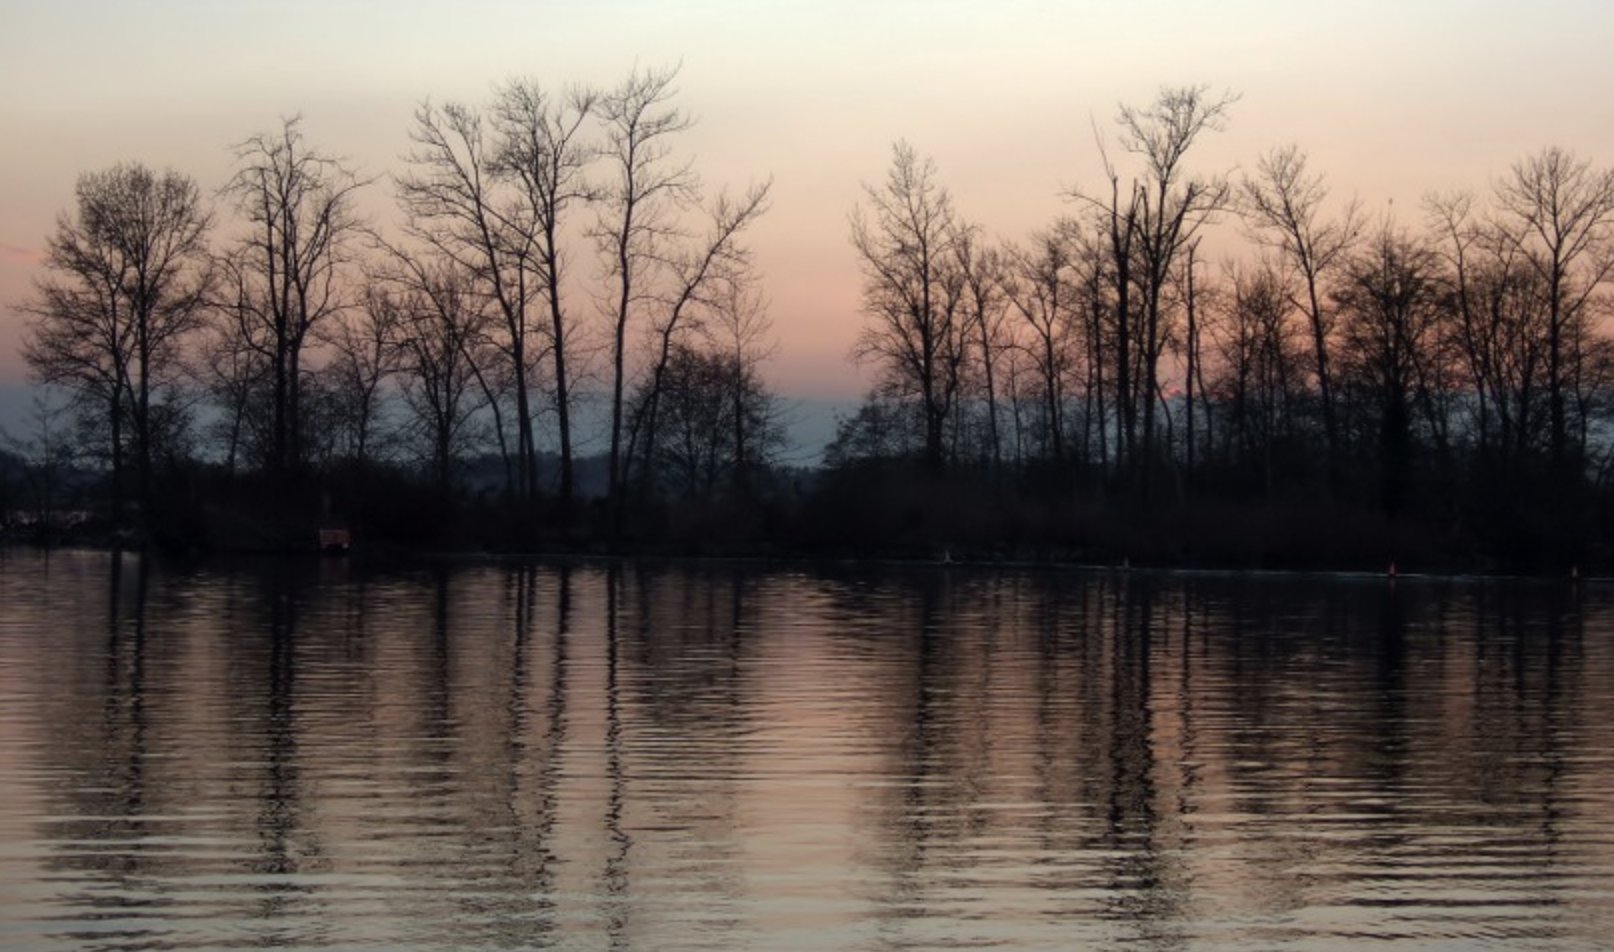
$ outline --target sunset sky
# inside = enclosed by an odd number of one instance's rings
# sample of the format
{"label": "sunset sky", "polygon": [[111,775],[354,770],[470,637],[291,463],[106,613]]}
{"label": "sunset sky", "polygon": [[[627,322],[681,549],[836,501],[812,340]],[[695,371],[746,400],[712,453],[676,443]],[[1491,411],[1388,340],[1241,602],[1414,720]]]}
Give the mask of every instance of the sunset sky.
{"label": "sunset sky", "polygon": [[[934,157],[961,210],[992,234],[1016,239],[1068,209],[1060,192],[1098,179],[1092,125],[1108,130],[1118,102],[1145,103],[1162,84],[1204,83],[1241,94],[1228,130],[1196,150],[1197,169],[1248,167],[1271,145],[1298,142],[1339,193],[1416,223],[1420,196],[1433,189],[1486,186],[1515,159],[1548,144],[1561,144],[1602,165],[1614,160],[1614,10],[1606,0],[1517,3],[1447,0],[1323,4],[1141,0],[1126,3],[914,0],[782,2],[356,2],[169,0],[0,1],[0,386],[23,382],[17,304],[29,294],[41,248],[79,173],[130,159],[191,173],[210,194],[228,177],[231,144],[300,111],[309,141],[378,176],[398,168],[414,105],[422,99],[480,101],[501,80],[520,75],[547,84],[613,84],[635,66],[681,63],[678,103],[700,120],[683,142],[711,187],[773,177],[773,207],[753,237],[781,347],[767,374],[779,392],[796,397],[853,398],[869,377],[847,358],[859,322],[858,272],[846,223],[863,181],[878,181],[897,137]],[[366,200],[378,212],[391,204],[385,179]]]}

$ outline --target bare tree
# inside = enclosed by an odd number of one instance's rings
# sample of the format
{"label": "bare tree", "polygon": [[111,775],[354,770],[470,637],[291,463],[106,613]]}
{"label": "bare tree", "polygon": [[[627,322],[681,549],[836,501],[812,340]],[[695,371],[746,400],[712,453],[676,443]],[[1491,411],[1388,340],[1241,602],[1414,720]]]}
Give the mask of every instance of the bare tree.
{"label": "bare tree", "polygon": [[1067,236],[1058,227],[1035,235],[1031,250],[1014,249],[1010,254],[1011,263],[1004,285],[1011,302],[1031,336],[1024,349],[1041,378],[1044,456],[1057,463],[1064,461],[1066,387],[1076,335],[1074,306],[1079,292],[1072,282],[1074,275]]}
{"label": "bare tree", "polygon": [[282,478],[299,470],[304,462],[302,399],[304,350],[314,329],[352,304],[346,273],[352,261],[353,241],[363,227],[355,208],[355,195],[365,183],[336,158],[307,146],[297,117],[291,117],[276,132],[256,134],[236,147],[238,166],[227,188],[248,228],[223,263],[228,283],[222,299],[244,341],[262,353],[270,379],[271,439],[267,463],[271,472]]}
{"label": "bare tree", "polygon": [[1503,484],[1514,483],[1525,465],[1527,454],[1547,448],[1547,412],[1543,400],[1550,317],[1545,283],[1521,247],[1506,230],[1482,219],[1472,193],[1458,193],[1425,199],[1436,247],[1444,258],[1450,281],[1446,334],[1461,363],[1472,400],[1473,431],[1482,465]]}
{"label": "bare tree", "polygon": [[1122,106],[1119,117],[1123,148],[1142,158],[1145,170],[1134,186],[1136,217],[1136,244],[1142,312],[1141,345],[1142,357],[1143,442],[1146,454],[1153,454],[1157,396],[1160,392],[1159,365],[1167,334],[1162,304],[1180,258],[1202,226],[1227,207],[1233,192],[1225,176],[1188,176],[1183,163],[1189,149],[1205,131],[1221,131],[1236,96],[1229,92],[1213,98],[1205,85],[1162,89],[1155,102],[1145,109]]}
{"label": "bare tree", "polygon": [[[528,310],[543,292],[540,237],[544,229],[533,206],[509,188],[509,182],[502,174],[502,154],[478,111],[453,102],[437,108],[425,102],[417,108],[411,137],[417,148],[407,157],[412,171],[397,178],[397,198],[407,217],[406,233],[471,277],[498,313],[500,333],[495,343],[505,362],[503,375],[515,397],[514,489],[518,498],[531,499],[538,492],[531,380],[535,362],[542,356],[543,341],[536,338]],[[504,427],[498,424],[502,443]]]}
{"label": "bare tree", "polygon": [[498,141],[495,170],[515,180],[533,227],[534,246],[530,261],[547,310],[547,345],[553,368],[551,380],[559,441],[560,493],[563,512],[569,518],[575,494],[572,387],[577,371],[576,348],[576,321],[563,302],[567,261],[562,248],[567,215],[576,203],[593,198],[583,173],[596,151],[581,138],[584,122],[596,108],[600,95],[585,88],[574,88],[556,97],[531,82],[511,81],[497,93],[494,110]]}
{"label": "bare tree", "polygon": [[651,317],[655,348],[648,374],[648,385],[635,415],[629,441],[629,458],[635,445],[640,444],[649,460],[656,440],[661,383],[680,335],[700,330],[701,317],[718,309],[739,287],[749,284],[750,256],[739,240],[743,232],[765,209],[769,186],[765,184],[753,187],[737,200],[721,195],[711,208],[709,226],[697,245],[686,240],[666,250],[663,288],[649,297],[656,305]]}
{"label": "bare tree", "polygon": [[218,414],[208,428],[211,437],[222,449],[226,473],[233,477],[242,457],[256,450],[259,457],[266,459],[267,427],[255,426],[254,411],[262,401],[260,392],[268,378],[264,356],[247,336],[246,330],[233,322],[238,312],[222,311],[222,318],[214,321],[191,356],[191,373],[207,399],[211,400]]}
{"label": "bare tree", "polygon": [[413,429],[425,446],[440,496],[446,501],[452,493],[454,467],[473,432],[474,414],[481,404],[475,354],[476,342],[491,319],[470,275],[446,261],[431,263],[414,260],[398,272],[391,294],[401,317],[396,335],[403,396],[413,420]]}
{"label": "bare tree", "polygon": [[205,241],[210,221],[193,180],[176,172],[157,173],[139,164],[122,164],[103,172],[80,176],[74,216],[61,215],[46,254],[47,277],[37,283],[35,299],[24,306],[32,318],[22,352],[38,380],[69,389],[87,410],[92,406],[108,434],[114,518],[121,521],[125,494],[126,420],[131,429],[142,518],[149,518],[154,444],[160,437],[159,414],[154,402],[179,380],[183,339],[198,327],[211,280]]}
{"label": "bare tree", "polygon": [[940,471],[945,461],[944,433],[954,405],[965,325],[960,312],[954,247],[959,230],[949,193],[937,182],[934,161],[920,158],[906,141],[894,145],[892,163],[883,187],[864,186],[868,215],[860,207],[852,212],[852,240],[864,270],[864,310],[871,320],[862,330],[854,354],[882,364],[893,392],[918,401],[923,428],[924,460],[932,471]]}
{"label": "bare tree", "polygon": [[1199,238],[1188,245],[1178,282],[1182,292],[1184,313],[1186,320],[1183,348],[1185,357],[1184,386],[1185,421],[1185,467],[1191,485],[1195,473],[1199,441],[1196,429],[1196,388],[1204,411],[1201,416],[1207,444],[1212,440],[1209,396],[1205,382],[1203,348],[1204,326],[1202,306],[1202,286],[1197,279]]}
{"label": "bare tree", "polygon": [[[1105,391],[1103,370],[1107,361],[1106,342],[1114,348],[1114,371],[1110,376],[1118,431],[1115,447],[1116,471],[1121,471],[1132,463],[1136,442],[1136,404],[1134,389],[1135,309],[1132,298],[1141,212],[1139,192],[1135,182],[1123,195],[1120,173],[1110,159],[1105,143],[1095,125],[1094,134],[1103,162],[1109,195],[1100,198],[1073,188],[1068,194],[1072,198],[1087,205],[1093,213],[1098,240],[1094,244],[1089,278],[1090,312],[1094,324],[1088,336],[1092,346],[1090,361],[1094,379],[1087,390],[1097,394],[1100,405]],[[1100,458],[1106,455],[1106,439],[1100,427]],[[1098,416],[1105,416],[1101,405]],[[1104,320],[1106,310],[1111,318]]]}
{"label": "bare tree", "polygon": [[609,427],[608,491],[619,515],[626,476],[624,405],[630,325],[647,304],[654,303],[657,272],[665,263],[668,243],[677,237],[677,214],[698,198],[699,182],[688,162],[674,159],[671,140],[692,122],[671,103],[676,67],[636,71],[602,98],[597,109],[606,131],[602,155],[611,172],[600,190],[598,219],[593,231],[615,290],[609,302],[611,379],[611,411]]}
{"label": "bare tree", "polygon": [[750,490],[756,470],[768,462],[768,452],[781,436],[773,402],[760,383],[760,365],[775,354],[778,347],[771,337],[772,324],[766,301],[754,281],[742,278],[725,282],[721,291],[712,303],[702,329],[711,352],[722,356],[732,433],[734,489],[742,494]]}
{"label": "bare tree", "polygon": [[384,382],[398,367],[397,341],[404,318],[396,299],[372,283],[364,293],[362,306],[349,311],[333,324],[329,324],[318,334],[319,340],[329,348],[331,358],[321,372],[327,379],[327,388],[336,398],[337,423],[341,426],[345,453],[361,470],[370,461]]}
{"label": "bare tree", "polygon": [[1105,371],[1107,356],[1114,340],[1122,331],[1116,326],[1121,316],[1106,297],[1113,281],[1108,267],[1112,260],[1111,234],[1101,221],[1100,227],[1087,227],[1077,219],[1065,221],[1063,230],[1070,245],[1076,272],[1072,278],[1077,292],[1075,300],[1082,368],[1082,407],[1080,457],[1084,463],[1096,462],[1100,475],[1108,470],[1110,453],[1109,414],[1112,402],[1106,399],[1107,381]]}
{"label": "bare tree", "polygon": [[1400,512],[1411,468],[1414,402],[1427,393],[1443,310],[1444,278],[1434,249],[1385,223],[1362,253],[1349,261],[1335,297],[1336,306],[1350,317],[1342,341],[1348,369],[1377,406],[1378,452],[1381,480],[1381,499],[1388,513]]}
{"label": "bare tree", "polygon": [[1298,397],[1300,357],[1293,320],[1293,285],[1289,272],[1268,259],[1254,265],[1230,268],[1230,291],[1215,332],[1220,352],[1221,376],[1212,388],[1223,408],[1225,423],[1220,427],[1228,460],[1257,465],[1263,492],[1270,497],[1276,478],[1276,450],[1293,430],[1294,404]]}
{"label": "bare tree", "polygon": [[979,383],[986,408],[986,454],[995,475],[999,473],[1003,458],[1003,444],[1000,418],[998,368],[1004,350],[1012,346],[1012,335],[1007,325],[1008,311],[1005,287],[1008,277],[1008,254],[998,248],[985,246],[974,227],[961,227],[954,244],[956,264],[962,279],[964,317],[970,328],[970,345],[978,350]]}
{"label": "bare tree", "polygon": [[[655,455],[645,464],[683,498],[708,500],[725,487],[742,487],[747,468],[767,459],[780,439],[771,396],[763,386],[754,366],[724,350],[700,348],[688,340],[675,343],[659,383],[663,433],[655,442]],[[651,382],[647,377],[641,384],[637,400],[646,398]]]}
{"label": "bare tree", "polygon": [[1241,209],[1255,227],[1255,236],[1278,251],[1283,261],[1299,275],[1305,297],[1301,305],[1309,322],[1314,365],[1331,471],[1338,472],[1340,440],[1329,355],[1334,318],[1327,308],[1326,283],[1330,274],[1343,264],[1362,230],[1363,220],[1356,202],[1349,203],[1338,218],[1325,222],[1321,211],[1329,193],[1322,176],[1308,174],[1306,156],[1294,145],[1273,149],[1260,159],[1255,177],[1245,177],[1240,184]]}
{"label": "bare tree", "polygon": [[1517,162],[1495,189],[1503,224],[1511,240],[1525,252],[1525,259],[1545,282],[1548,308],[1547,373],[1551,458],[1559,471],[1570,464],[1566,388],[1566,351],[1574,346],[1570,339],[1582,329],[1592,297],[1614,271],[1614,169],[1598,170],[1564,149],[1550,148]]}

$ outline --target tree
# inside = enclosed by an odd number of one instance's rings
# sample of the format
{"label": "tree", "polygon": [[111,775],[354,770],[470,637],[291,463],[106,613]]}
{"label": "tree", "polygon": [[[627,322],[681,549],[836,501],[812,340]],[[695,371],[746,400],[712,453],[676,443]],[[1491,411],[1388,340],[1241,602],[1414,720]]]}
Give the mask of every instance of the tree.
{"label": "tree", "polygon": [[[1114,353],[1113,372],[1110,376],[1118,431],[1115,446],[1115,467],[1118,472],[1131,465],[1136,447],[1136,402],[1134,390],[1135,310],[1132,300],[1140,210],[1137,187],[1131,188],[1123,201],[1119,174],[1099,138],[1109,190],[1108,197],[1101,199],[1073,190],[1070,197],[1087,203],[1093,212],[1099,240],[1095,243],[1090,287],[1091,309],[1094,325],[1089,336],[1093,347],[1090,363],[1094,379],[1090,388],[1103,401],[1106,340],[1112,345]],[[1104,458],[1106,439],[1100,427],[1100,458]],[[1104,320],[1106,310],[1111,318]]]}
{"label": "tree", "polygon": [[1077,289],[1074,285],[1069,242],[1060,228],[1036,234],[1031,250],[1016,249],[1009,254],[1011,263],[1004,282],[1008,297],[1032,336],[1024,349],[1041,378],[1044,456],[1058,464],[1064,460],[1066,385],[1076,333],[1074,320]]}
{"label": "tree", "polygon": [[216,320],[193,354],[191,374],[219,413],[208,428],[212,441],[222,445],[226,474],[233,476],[243,455],[268,460],[269,427],[256,412],[267,408],[262,391],[268,378],[266,360],[248,338],[249,330],[233,322],[240,311],[224,311],[224,319]]}
{"label": "tree", "polygon": [[[536,449],[531,391],[534,366],[541,358],[541,335],[537,341],[528,310],[543,290],[540,239],[544,227],[535,208],[515,189],[505,161],[517,157],[515,147],[505,151],[487,132],[482,114],[455,102],[437,108],[425,102],[417,108],[411,137],[417,148],[407,157],[412,170],[397,179],[397,198],[406,216],[406,231],[410,237],[473,279],[480,294],[493,304],[500,333],[493,340],[505,363],[503,375],[515,397],[516,433],[512,487],[518,499],[531,500],[537,493]],[[502,448],[506,444],[501,418],[496,423]],[[505,449],[507,472],[512,457]]]}
{"label": "tree", "polygon": [[624,453],[628,328],[648,300],[666,245],[675,233],[674,216],[698,197],[698,180],[687,162],[673,162],[670,139],[690,127],[691,121],[671,104],[676,68],[635,71],[600,100],[599,112],[606,131],[602,152],[611,173],[600,191],[598,220],[593,231],[614,287],[609,305],[611,381],[608,464],[608,493],[620,518],[627,463]]}
{"label": "tree", "polygon": [[[1085,462],[1096,462],[1099,474],[1103,474],[1109,467],[1109,413],[1111,401],[1106,401],[1106,359],[1113,341],[1124,332],[1124,308],[1110,304],[1105,292],[1111,287],[1112,240],[1116,236],[1107,228],[1109,215],[1104,214],[1098,227],[1086,227],[1078,220],[1068,220],[1063,227],[1077,269],[1073,279],[1077,289],[1076,306],[1082,367],[1082,408],[1080,458]],[[1117,402],[1124,388],[1116,386]]]}
{"label": "tree", "polygon": [[1428,246],[1386,224],[1361,254],[1347,262],[1341,283],[1335,294],[1335,306],[1349,317],[1342,342],[1348,367],[1375,406],[1382,505],[1389,514],[1398,514],[1404,502],[1412,460],[1414,400],[1428,395],[1435,368],[1437,335],[1444,312],[1444,279],[1437,254]]}
{"label": "tree", "polygon": [[[1201,227],[1227,207],[1232,190],[1223,176],[1189,176],[1183,164],[1188,151],[1204,132],[1221,130],[1236,96],[1232,92],[1212,97],[1204,85],[1162,89],[1146,109],[1122,105],[1117,115],[1122,149],[1140,158],[1143,168],[1125,187],[1100,137],[1099,146],[1109,187],[1108,197],[1072,190],[1071,197],[1086,204],[1095,218],[1105,260],[1104,279],[1095,284],[1108,286],[1113,317],[1107,337],[1114,343],[1114,400],[1118,416],[1117,469],[1135,469],[1143,454],[1142,489],[1147,492],[1155,454],[1156,405],[1164,400],[1158,369],[1170,335],[1167,288],[1178,276],[1178,263]],[[1142,443],[1137,438],[1141,411]]]}
{"label": "tree", "polygon": [[[697,330],[701,311],[709,310],[726,285],[743,280],[750,260],[740,238],[765,210],[770,183],[755,184],[737,198],[721,193],[707,211],[707,226],[698,233],[685,224],[683,215],[701,203],[702,189],[689,161],[676,159],[671,140],[692,123],[672,102],[676,68],[636,71],[601,99],[598,111],[605,129],[601,154],[609,173],[597,192],[598,217],[593,231],[610,285],[608,307],[611,392],[607,486],[615,522],[620,529],[630,468],[636,455],[646,463],[656,454],[662,386],[680,339]],[[648,330],[651,350],[630,418],[625,415],[631,326]],[[649,487],[648,466],[640,488]]]}
{"label": "tree", "polygon": [[709,228],[698,244],[683,242],[664,251],[664,288],[649,297],[656,307],[652,313],[653,357],[629,439],[630,448],[641,444],[646,460],[652,456],[657,438],[661,385],[679,338],[703,330],[704,318],[736,302],[751,282],[749,253],[739,242],[742,232],[764,211],[769,185],[752,186],[738,201],[720,195],[711,210]]}
{"label": "tree", "polygon": [[1517,162],[1495,189],[1503,223],[1510,240],[1525,253],[1525,259],[1546,284],[1548,317],[1547,368],[1551,460],[1562,476],[1571,464],[1579,466],[1580,446],[1571,460],[1566,399],[1566,359],[1585,323],[1593,296],[1614,271],[1614,169],[1598,170],[1564,149],[1550,148]]}
{"label": "tree", "polygon": [[824,466],[830,469],[842,469],[861,462],[886,462],[912,455],[923,450],[924,421],[919,417],[918,406],[910,400],[895,399],[877,388],[851,415],[842,417],[837,414],[835,435],[824,451]]}
{"label": "tree", "polygon": [[852,241],[864,270],[864,311],[870,319],[861,332],[854,355],[881,364],[890,390],[901,398],[917,400],[923,429],[924,464],[933,472],[941,471],[945,458],[944,435],[958,389],[960,365],[964,357],[964,327],[953,247],[959,232],[951,198],[937,181],[934,161],[920,158],[910,145],[900,141],[893,146],[892,164],[883,187],[864,186],[869,213],[857,207],[852,214]]}
{"label": "tree", "polygon": [[1288,272],[1267,259],[1255,265],[1231,270],[1231,291],[1217,333],[1222,369],[1221,378],[1214,388],[1226,418],[1221,430],[1225,446],[1223,455],[1235,464],[1258,464],[1262,495],[1270,497],[1274,489],[1277,450],[1293,430],[1294,405],[1299,395],[1299,356],[1292,319],[1293,286]]}
{"label": "tree", "polygon": [[582,174],[595,151],[580,138],[583,125],[600,100],[597,92],[579,87],[556,97],[531,82],[512,81],[501,89],[495,101],[494,114],[498,140],[494,171],[513,179],[532,223],[535,246],[530,260],[548,312],[547,341],[553,368],[551,380],[559,441],[560,493],[563,513],[569,519],[575,490],[571,388],[577,365],[574,353],[575,321],[564,305],[565,261],[561,245],[567,214],[574,204],[594,197]]}
{"label": "tree", "polygon": [[985,400],[986,418],[986,455],[995,476],[1000,472],[1003,455],[999,400],[998,368],[1004,350],[1012,346],[1012,335],[1007,326],[1008,310],[1005,289],[1010,269],[1008,253],[997,248],[983,246],[975,228],[960,228],[954,246],[956,265],[962,277],[963,306],[966,321],[971,329],[969,336],[971,346],[977,348],[980,391]]}
{"label": "tree", "polygon": [[1209,396],[1205,382],[1203,350],[1204,322],[1202,315],[1202,291],[1197,279],[1197,271],[1199,238],[1188,245],[1179,282],[1182,292],[1186,324],[1183,348],[1185,358],[1184,387],[1184,402],[1186,414],[1185,439],[1185,467],[1191,484],[1194,478],[1200,439],[1196,432],[1196,389],[1203,412],[1202,416],[1205,442],[1212,442]]}
{"label": "tree", "polygon": [[1325,281],[1346,260],[1362,229],[1362,216],[1353,201],[1336,220],[1323,221],[1320,214],[1329,192],[1321,175],[1308,175],[1306,156],[1292,145],[1267,152],[1258,163],[1256,176],[1244,178],[1240,184],[1241,209],[1254,225],[1256,237],[1275,248],[1300,279],[1305,295],[1302,306],[1309,323],[1314,364],[1331,472],[1339,472],[1339,437],[1329,352],[1334,320],[1326,307]]}
{"label": "tree", "polygon": [[1500,492],[1511,495],[1532,456],[1548,448],[1547,409],[1543,400],[1550,318],[1545,281],[1507,230],[1481,219],[1472,193],[1428,197],[1426,206],[1451,283],[1446,337],[1458,355],[1468,391],[1472,394],[1472,426],[1482,471]]}
{"label": "tree", "polygon": [[776,353],[777,346],[770,336],[772,324],[763,295],[750,280],[727,281],[722,293],[713,303],[709,320],[702,327],[711,352],[722,357],[724,376],[722,383],[729,403],[728,414],[732,433],[734,489],[743,495],[753,489],[754,474],[770,461],[770,453],[784,439],[772,398],[760,382],[759,365]]}
{"label": "tree", "polygon": [[333,325],[328,325],[318,339],[330,349],[330,359],[322,371],[328,392],[335,398],[336,424],[340,427],[344,455],[362,470],[370,460],[381,402],[383,382],[398,368],[397,342],[403,320],[397,301],[372,282],[364,293],[362,306],[346,313]]}
{"label": "tree", "polygon": [[248,227],[223,263],[228,282],[222,303],[233,315],[232,327],[239,333],[243,344],[261,354],[269,380],[269,427],[268,468],[282,483],[303,467],[305,433],[302,399],[305,348],[314,329],[351,305],[351,290],[346,281],[355,239],[362,225],[354,206],[357,191],[366,183],[334,157],[308,147],[302,135],[300,116],[283,120],[279,131],[254,135],[236,147],[238,166],[227,187]]}
{"label": "tree", "polygon": [[727,351],[702,349],[680,341],[674,345],[659,383],[644,379],[638,396],[640,401],[647,397],[651,386],[658,386],[663,407],[660,437],[655,442],[655,455],[647,461],[652,475],[666,482],[673,491],[685,499],[709,500],[726,488],[739,487],[747,469],[766,462],[781,439],[771,396],[762,384],[755,367]]}
{"label": "tree", "polygon": [[1167,336],[1162,303],[1179,261],[1202,226],[1229,205],[1231,187],[1224,176],[1188,176],[1182,164],[1187,152],[1203,132],[1223,129],[1228,109],[1238,98],[1230,92],[1213,98],[1205,85],[1163,89],[1147,109],[1122,106],[1119,117],[1123,147],[1144,160],[1144,175],[1134,183],[1135,246],[1142,313],[1141,344],[1143,442],[1146,455],[1153,456],[1155,437],[1155,407],[1160,396],[1159,365]]}
{"label": "tree", "polygon": [[105,430],[111,467],[113,516],[122,522],[127,441],[132,437],[142,520],[150,517],[154,444],[162,438],[159,402],[178,383],[183,339],[197,328],[212,278],[205,240],[210,222],[193,179],[175,172],[157,173],[139,164],[121,164],[103,172],[82,175],[77,183],[77,214],[59,216],[56,233],[49,239],[46,262],[49,275],[37,285],[36,298],[24,308],[32,317],[23,352],[38,381],[64,386]]}
{"label": "tree", "polygon": [[409,258],[394,279],[394,290],[384,291],[400,315],[395,334],[404,401],[411,417],[410,429],[424,445],[440,498],[446,502],[451,495],[454,467],[465,444],[471,438],[475,412],[479,408],[474,350],[491,317],[470,276],[448,261],[426,262]]}

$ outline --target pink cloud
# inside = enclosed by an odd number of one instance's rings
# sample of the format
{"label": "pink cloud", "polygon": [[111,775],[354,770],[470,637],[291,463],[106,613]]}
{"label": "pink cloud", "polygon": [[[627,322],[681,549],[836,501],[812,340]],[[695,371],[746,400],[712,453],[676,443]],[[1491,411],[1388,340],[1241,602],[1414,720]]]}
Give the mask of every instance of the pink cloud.
{"label": "pink cloud", "polygon": [[40,263],[44,257],[42,252],[32,249],[6,243],[0,241],[0,258],[30,264]]}

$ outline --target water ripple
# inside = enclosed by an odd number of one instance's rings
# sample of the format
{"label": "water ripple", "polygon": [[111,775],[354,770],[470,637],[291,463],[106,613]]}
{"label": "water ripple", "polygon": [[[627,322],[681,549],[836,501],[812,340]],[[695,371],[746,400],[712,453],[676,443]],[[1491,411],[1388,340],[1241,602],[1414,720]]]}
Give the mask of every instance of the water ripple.
{"label": "water ripple", "polygon": [[24,949],[1068,949],[1338,949],[1367,943],[1419,949],[1594,949],[1614,933],[1614,609],[1608,592],[1528,585],[992,573],[939,570],[813,572],[701,567],[474,565],[378,574],[334,563],[270,563],[176,571],[97,553],[0,553],[0,947]]}

